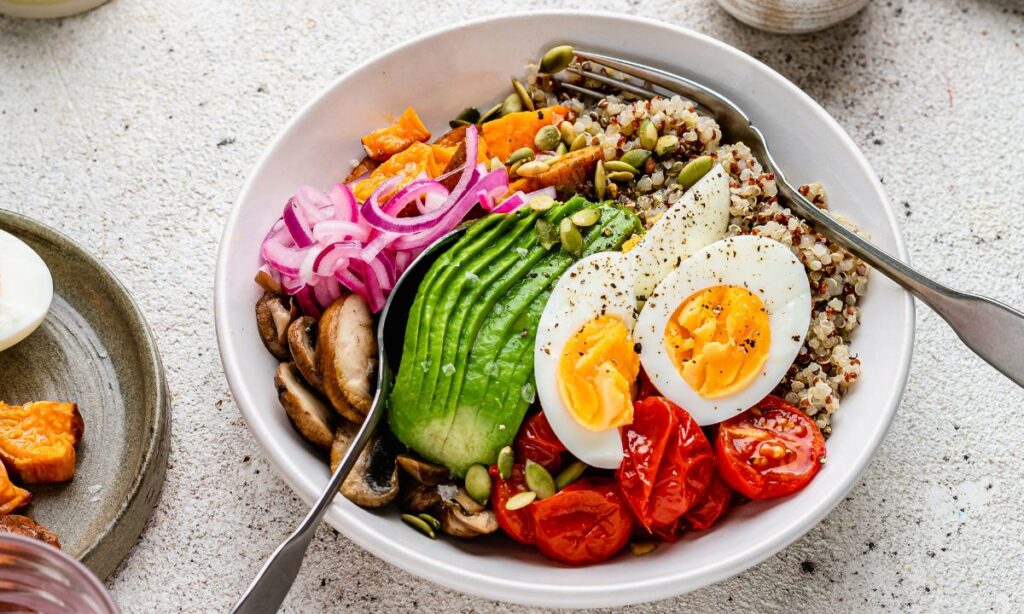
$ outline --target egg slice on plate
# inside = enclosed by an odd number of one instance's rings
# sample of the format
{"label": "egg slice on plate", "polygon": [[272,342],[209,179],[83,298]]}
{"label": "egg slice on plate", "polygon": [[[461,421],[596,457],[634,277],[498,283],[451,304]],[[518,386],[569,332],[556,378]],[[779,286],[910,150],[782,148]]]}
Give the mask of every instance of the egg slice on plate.
{"label": "egg slice on plate", "polygon": [[8,348],[24,339],[40,325],[48,310],[53,296],[52,278],[44,261],[26,244],[7,232],[0,231],[0,351]]}
{"label": "egg slice on plate", "polygon": [[752,236],[740,236],[718,241],[696,252],[662,280],[644,306],[633,333],[640,346],[641,363],[656,388],[670,400],[686,409],[700,425],[714,424],[731,417],[756,404],[780,382],[802,345],[810,321],[811,297],[806,270],[789,248],[774,240]]}
{"label": "egg slice on plate", "polygon": [[535,344],[534,363],[537,392],[548,421],[557,437],[574,456],[591,466],[612,469],[619,467],[623,454],[619,426],[631,423],[633,417],[632,392],[640,365],[631,332],[635,323],[632,260],[619,252],[603,252],[578,260],[562,275],[554,288],[539,322]]}

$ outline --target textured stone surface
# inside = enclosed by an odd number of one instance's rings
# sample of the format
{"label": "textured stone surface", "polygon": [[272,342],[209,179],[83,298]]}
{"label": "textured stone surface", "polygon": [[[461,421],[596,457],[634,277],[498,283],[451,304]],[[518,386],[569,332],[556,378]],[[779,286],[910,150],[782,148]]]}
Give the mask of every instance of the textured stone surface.
{"label": "textured stone surface", "polygon": [[[141,302],[157,335],[174,397],[172,453],[163,496],[145,534],[109,584],[127,612],[224,611],[305,509],[262,460],[231,399],[217,356],[212,320],[212,283],[216,248],[222,224],[245,175],[279,127],[307,100],[351,65],[410,37],[460,19],[509,9],[505,2],[404,1],[400,2],[116,0],[89,15],[38,24],[0,19],[0,206],[28,214],[67,233],[100,255]],[[707,0],[605,0],[600,7],[687,25],[737,46],[779,70],[823,104],[862,146],[896,204],[915,263],[943,280],[1023,306],[1024,160],[1018,149],[1024,138],[1024,11],[1012,0],[876,0],[849,22],[822,34],[790,38],[760,33],[738,24]],[[918,317],[918,342],[904,404],[878,454],[849,498],[805,538],[759,566],[731,580],[677,599],[639,607],[635,611],[820,611],[935,610],[960,604],[972,611],[1024,609],[1021,498],[1021,391],[971,355],[936,316],[922,308]],[[376,560],[327,527],[321,530],[285,609],[294,612],[333,610],[410,612],[526,611],[448,592]],[[518,7],[553,7],[560,2],[521,0]]]}

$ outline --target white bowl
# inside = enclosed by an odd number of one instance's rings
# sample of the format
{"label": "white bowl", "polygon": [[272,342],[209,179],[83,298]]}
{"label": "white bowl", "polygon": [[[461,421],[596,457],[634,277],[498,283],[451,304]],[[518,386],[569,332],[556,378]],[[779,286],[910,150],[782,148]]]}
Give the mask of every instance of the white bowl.
{"label": "white bowl", "polygon": [[[274,140],[244,186],[227,223],[220,248],[215,293],[218,341],[228,381],[248,426],[276,471],[305,502],[312,502],[326,484],[330,473],[320,454],[314,453],[293,430],[278,403],[272,382],[275,360],[264,350],[255,327],[253,307],[260,293],[253,281],[262,237],[280,214],[284,201],[303,183],[325,188],[345,177],[349,161],[362,155],[358,137],[413,104],[432,128],[443,131],[446,121],[467,106],[501,99],[509,89],[509,79],[554,44],[567,42],[662,65],[706,83],[734,98],[760,125],[787,175],[796,182],[823,181],[836,208],[857,222],[880,246],[906,260],[907,254],[891,208],[869,163],[841,127],[808,96],[771,69],[724,43],[682,28],[621,15],[553,12],[486,18],[420,37],[350,70],[304,107]],[[402,525],[395,511],[373,514],[338,496],[326,517],[328,522],[360,546],[400,568],[453,589],[493,599],[535,605],[570,607],[614,606],[675,596],[727,578],[760,562],[803,535],[840,502],[855,483],[887,431],[903,392],[913,344],[914,308],[910,296],[879,275],[873,276],[863,308],[863,323],[852,344],[863,363],[863,375],[834,420],[834,434],[827,443],[829,463],[809,486],[789,499],[749,504],[733,510],[721,525],[637,559],[627,553],[601,565],[571,569],[546,560],[537,551],[498,537],[477,541],[429,540]]]}

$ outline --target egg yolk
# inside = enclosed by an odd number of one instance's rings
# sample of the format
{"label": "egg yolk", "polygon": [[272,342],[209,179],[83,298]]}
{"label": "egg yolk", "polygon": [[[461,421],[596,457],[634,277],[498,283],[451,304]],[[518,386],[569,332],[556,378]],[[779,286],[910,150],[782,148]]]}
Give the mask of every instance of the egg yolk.
{"label": "egg yolk", "polygon": [[568,341],[561,354],[558,366],[558,387],[563,402],[576,421],[589,430],[600,431],[632,423],[633,417],[632,390],[638,375],[640,363],[630,331],[620,319],[606,314],[586,322]]}
{"label": "egg yolk", "polygon": [[704,398],[720,398],[744,389],[758,376],[767,359],[770,342],[770,330],[768,314],[760,298],[745,288],[723,285],[704,289],[695,293],[680,304],[667,324],[664,339],[666,348],[676,368],[687,383]]}

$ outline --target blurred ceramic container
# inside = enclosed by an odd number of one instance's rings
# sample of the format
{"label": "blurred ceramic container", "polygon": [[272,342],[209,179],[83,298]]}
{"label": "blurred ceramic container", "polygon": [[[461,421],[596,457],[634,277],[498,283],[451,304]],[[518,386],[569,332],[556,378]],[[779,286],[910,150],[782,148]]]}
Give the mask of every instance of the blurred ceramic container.
{"label": "blurred ceramic container", "polygon": [[90,10],[110,0],[0,0],[0,13],[15,17],[44,19],[70,16]]}
{"label": "blurred ceramic container", "polygon": [[33,612],[40,614],[62,614],[72,612],[76,614],[119,614],[119,609],[101,582],[84,566],[63,552],[43,542],[12,534],[0,533],[0,611]]}
{"label": "blurred ceramic container", "polygon": [[770,32],[791,34],[813,32],[830,27],[853,16],[867,4],[868,0],[717,0],[720,5],[735,18],[750,26]]}

